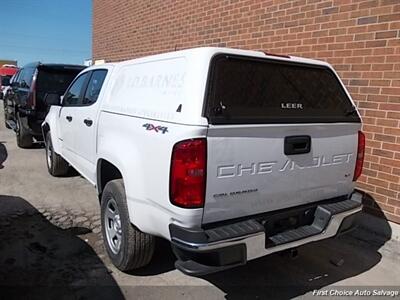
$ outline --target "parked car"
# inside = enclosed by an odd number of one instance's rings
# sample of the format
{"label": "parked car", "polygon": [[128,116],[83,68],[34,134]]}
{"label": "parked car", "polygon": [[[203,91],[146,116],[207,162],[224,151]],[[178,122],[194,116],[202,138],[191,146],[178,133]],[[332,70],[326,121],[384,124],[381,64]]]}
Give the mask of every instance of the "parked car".
{"label": "parked car", "polygon": [[4,77],[0,76],[0,80],[2,85],[0,89],[0,99],[4,99],[4,98],[8,91],[11,87],[12,82],[13,82],[15,77],[17,73],[11,76],[12,77],[8,76]]}
{"label": "parked car", "polygon": [[9,88],[10,82],[11,77],[14,76],[15,73],[17,73],[18,69],[16,66],[12,65],[2,65],[4,66],[0,67],[0,99],[3,99],[5,94],[6,94],[7,89]]}
{"label": "parked car", "polygon": [[[11,91],[11,86],[17,77],[18,76],[18,72],[12,76],[9,82],[9,86],[3,89],[3,108],[4,114],[6,117],[6,112],[8,108],[9,103],[10,95]],[[5,127],[8,129],[12,129],[11,128],[6,118],[4,118]]]}
{"label": "parked car", "polygon": [[244,264],[251,259],[335,236],[351,228],[362,208],[361,194],[355,191],[355,183],[362,170],[365,140],[361,130],[361,120],[351,96],[331,66],[325,62],[288,56],[274,56],[260,52],[218,48],[199,48],[164,54],[118,63],[90,67],[79,74],[66,92],[60,106],[58,95],[48,95],[47,102],[53,104],[43,124],[49,173],[54,176],[63,176],[71,165],[97,187],[101,208],[102,233],[107,251],[113,263],[122,271],[143,267],[149,263],[153,255],[156,236],[169,240],[177,257],[176,267],[188,275],[200,275],[223,270]]}
{"label": "parked car", "polygon": [[49,108],[44,101],[45,94],[51,93],[62,95],[71,82],[79,72],[83,70],[86,66],[59,64],[43,64],[38,62],[25,65],[18,73],[18,75],[13,82],[11,88],[5,100],[5,118],[7,127],[13,128],[16,133],[18,146],[24,148],[28,148],[32,146],[33,138],[37,140],[43,140],[41,129],[41,124],[45,118]]}
{"label": "parked car", "polygon": [[6,76],[0,75],[0,99],[3,99],[5,94],[5,89],[9,86],[10,82],[11,76]]}

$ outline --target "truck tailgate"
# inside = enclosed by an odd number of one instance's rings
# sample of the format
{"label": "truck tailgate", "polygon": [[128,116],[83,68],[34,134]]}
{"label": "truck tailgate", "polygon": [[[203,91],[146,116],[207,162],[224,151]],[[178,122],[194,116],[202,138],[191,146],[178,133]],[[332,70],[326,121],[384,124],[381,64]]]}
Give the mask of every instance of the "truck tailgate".
{"label": "truck tailgate", "polygon": [[[357,152],[357,135],[361,125],[357,123],[331,123],[329,124],[294,124],[246,125],[226,125],[210,126],[207,139],[208,147],[207,178],[206,198],[203,217],[203,223],[209,223],[262,213],[331,198],[351,193],[354,189],[353,178]],[[308,153],[298,154],[285,154],[285,137],[310,137],[311,145]]]}

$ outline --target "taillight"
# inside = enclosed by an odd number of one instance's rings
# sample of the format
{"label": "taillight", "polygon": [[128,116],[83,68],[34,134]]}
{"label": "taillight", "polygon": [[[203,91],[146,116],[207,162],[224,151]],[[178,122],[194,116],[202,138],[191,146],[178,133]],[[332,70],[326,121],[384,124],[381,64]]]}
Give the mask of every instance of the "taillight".
{"label": "taillight", "polygon": [[206,139],[201,138],[181,141],[174,145],[172,154],[170,176],[170,200],[172,204],[186,208],[196,208],[203,207],[205,196],[206,174],[206,166],[207,146]]}
{"label": "taillight", "polygon": [[32,80],[30,88],[30,92],[29,96],[27,100],[27,105],[32,109],[34,109],[36,106],[36,86],[37,74],[37,70],[36,70],[32,78]]}
{"label": "taillight", "polygon": [[355,169],[354,174],[353,181],[355,181],[358,179],[362,172],[363,164],[364,160],[365,144],[365,136],[360,130],[358,133],[358,143],[357,156]]}

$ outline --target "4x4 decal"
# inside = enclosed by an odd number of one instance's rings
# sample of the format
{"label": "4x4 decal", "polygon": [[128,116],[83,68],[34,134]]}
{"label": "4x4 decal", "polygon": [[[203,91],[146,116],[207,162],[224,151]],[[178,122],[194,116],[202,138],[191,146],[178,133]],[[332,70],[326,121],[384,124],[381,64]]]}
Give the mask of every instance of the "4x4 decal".
{"label": "4x4 decal", "polygon": [[163,133],[161,134],[166,134],[164,133],[168,132],[168,127],[162,126],[156,126],[152,124],[148,123],[144,124],[143,123],[143,128],[144,127],[149,131],[153,130],[158,133],[159,132]]}

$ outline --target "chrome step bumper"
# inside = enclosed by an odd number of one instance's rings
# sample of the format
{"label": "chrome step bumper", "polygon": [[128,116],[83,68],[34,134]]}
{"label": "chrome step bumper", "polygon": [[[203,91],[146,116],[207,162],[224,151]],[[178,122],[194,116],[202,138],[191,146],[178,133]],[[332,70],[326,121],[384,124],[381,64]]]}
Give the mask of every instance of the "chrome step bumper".
{"label": "chrome step bumper", "polygon": [[[185,273],[197,276],[214,272],[245,264],[247,261],[280,251],[298,247],[305,244],[329,238],[353,226],[354,218],[362,209],[362,195],[355,191],[350,198],[331,203],[316,205],[313,222],[309,225],[302,226],[275,234],[269,235],[264,226],[257,219],[250,219],[206,230],[197,231],[179,228],[175,225],[170,225],[171,239],[174,251],[178,258],[175,266]],[[212,264],[207,264],[209,259]]]}

